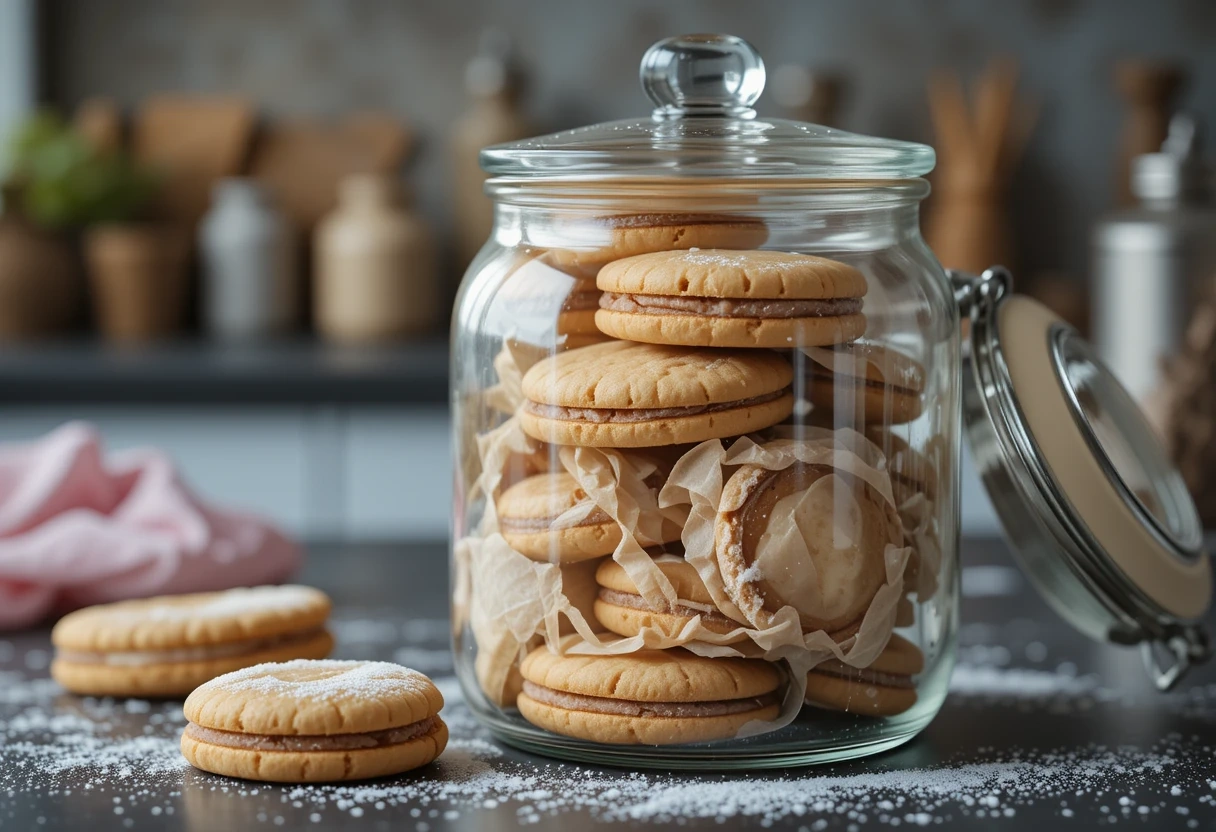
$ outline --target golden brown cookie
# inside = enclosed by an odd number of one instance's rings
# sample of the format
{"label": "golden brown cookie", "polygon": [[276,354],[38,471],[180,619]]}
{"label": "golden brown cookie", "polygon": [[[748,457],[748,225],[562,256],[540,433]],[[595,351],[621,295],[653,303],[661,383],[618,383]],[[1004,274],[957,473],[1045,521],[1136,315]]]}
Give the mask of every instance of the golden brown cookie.
{"label": "golden brown cookie", "polygon": [[444,699],[431,680],[422,674],[399,665],[380,662],[303,660],[250,667],[214,679],[195,690],[187,699],[183,710],[188,723],[181,740],[182,755],[195,767],[221,775],[274,782],[323,782],[364,779],[399,773],[425,765],[443,753],[449,735],[439,713]]}
{"label": "golden brown cookie", "polygon": [[[594,607],[598,591],[596,576],[599,566],[610,558],[596,559],[561,565],[560,569],[562,577],[562,591],[573,607],[579,611],[593,632],[603,632],[606,628],[595,618]],[[575,633],[575,628],[568,618],[563,617],[559,626],[560,635],[569,635]]]}
{"label": "golden brown cookie", "polygon": [[600,269],[596,284],[604,292],[594,321],[602,332],[618,338],[642,342],[693,346],[782,348],[836,344],[854,340],[864,333],[866,320],[860,309],[868,286],[861,272],[847,264],[812,255],[774,251],[694,250],[644,254],[611,263]]}
{"label": "golden brown cookie", "polygon": [[893,634],[887,646],[870,667],[859,669],[833,659],[822,662],[809,672],[805,698],[807,704],[822,708],[871,716],[893,716],[909,709],[918,701],[913,677],[924,669],[924,655],[918,647],[897,634]]}
{"label": "golden brown cookie", "polygon": [[759,660],[732,658],[702,658],[683,649],[645,650],[617,656],[559,655],[542,646],[528,655],[521,666],[524,688],[517,701],[521,715],[537,726],[556,733],[600,743],[662,745],[733,738],[746,723],[756,720],[772,720],[779,714],[782,675],[775,665]]}
{"label": "golden brown cookie", "polygon": [[553,444],[627,448],[672,445],[743,434],[776,424],[791,413],[794,401],[788,389],[793,371],[781,355],[767,351],[695,349],[615,341],[558,354],[533,366],[521,381],[525,402],[519,414],[521,426],[530,436]]}
{"label": "golden brown cookie", "polygon": [[772,615],[787,605],[798,613],[804,632],[820,631],[835,633],[859,621],[886,578],[884,553],[887,545],[901,545],[902,529],[892,506],[868,486],[848,474],[831,468],[798,463],[776,472],[757,465],[742,465],[725,484],[715,525],[715,554],[728,595],[752,624],[763,629],[770,625]]}
{"label": "golden brown cookie", "polygon": [[574,220],[555,229],[561,238],[561,246],[543,254],[545,260],[562,269],[594,278],[601,266],[616,260],[644,253],[696,248],[711,249],[754,249],[764,243],[768,236],[766,225],[760,219],[708,213],[653,213],[582,218]]}
{"label": "golden brown cookie", "polygon": [[324,627],[332,606],[326,594],[305,586],[266,586],[221,592],[159,597],[94,606],[71,613],[59,621],[51,635],[57,652],[50,671],[57,682],[69,690],[82,695],[160,697],[184,696],[202,683],[227,672],[265,662],[304,658],[323,658],[331,652],[334,640]]}
{"label": "golden brown cookie", "polygon": [[[652,558],[655,564],[673,585],[678,599],[677,604],[653,610],[641,595],[623,567],[611,559],[607,559],[600,565],[595,577],[598,587],[598,596],[594,604],[595,616],[606,629],[626,637],[637,635],[644,628],[654,629],[668,635],[676,635],[695,617],[700,616],[701,626],[710,631],[725,635],[743,626],[718,610],[695,568],[682,557],[665,554]],[[736,640],[747,638],[741,634]]]}
{"label": "golden brown cookie", "polygon": [[876,428],[868,428],[864,434],[881,449],[886,459],[897,504],[901,505],[917,494],[922,494],[931,502],[936,502],[938,489],[938,467],[930,457],[916,450],[903,438],[891,432]]}
{"label": "golden brown cookie", "polygon": [[[511,547],[534,560],[557,563],[569,563],[611,554],[620,543],[623,535],[620,525],[593,503],[574,477],[563,471],[536,475],[517,483],[503,493],[496,504],[501,533]],[[638,539],[641,545],[646,546],[680,539],[681,529],[676,523],[664,519],[661,525],[664,540]]]}
{"label": "golden brown cookie", "polygon": [[[857,343],[813,352],[805,362],[805,386],[807,398],[813,406],[812,422],[829,427],[847,426],[855,428],[901,424],[913,421],[924,412],[925,368],[919,362],[896,350],[872,343]],[[843,407],[837,403],[844,401],[848,405]]]}

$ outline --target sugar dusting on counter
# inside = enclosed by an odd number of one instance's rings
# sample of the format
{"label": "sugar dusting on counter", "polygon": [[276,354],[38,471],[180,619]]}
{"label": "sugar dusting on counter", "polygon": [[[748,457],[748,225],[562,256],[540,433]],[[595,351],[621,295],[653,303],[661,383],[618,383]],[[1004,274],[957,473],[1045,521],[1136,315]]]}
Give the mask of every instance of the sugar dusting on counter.
{"label": "sugar dusting on counter", "polygon": [[[68,795],[75,789],[112,800],[112,812],[125,820],[183,812],[217,818],[232,801],[256,801],[258,820],[272,826],[335,822],[342,818],[393,818],[393,826],[427,832],[433,825],[504,805],[525,825],[555,814],[580,813],[604,822],[747,818],[766,824],[794,818],[807,828],[928,825],[954,817],[1004,819],[1047,806],[1060,819],[1096,809],[1111,821],[1158,816],[1181,828],[1198,828],[1197,813],[1215,809],[1216,780],[1210,781],[1212,749],[1175,734],[1146,749],[1086,747],[1050,751],[978,750],[978,761],[896,770],[880,759],[863,774],[816,770],[794,776],[690,776],[616,772],[559,763],[522,761],[493,743],[474,720],[452,676],[435,679],[448,702],[443,712],[454,737],[443,757],[423,774],[365,784],[284,787],[226,779],[192,770],[179,755],[178,738],[183,724],[179,704],[64,697],[53,685],[6,672],[0,690],[0,795],[31,791]],[[1072,673],[963,663],[956,674],[951,700],[960,705],[997,699],[1031,704],[1107,699],[1096,679]],[[1199,688],[1165,699],[1170,708],[1212,704],[1216,689]]]}

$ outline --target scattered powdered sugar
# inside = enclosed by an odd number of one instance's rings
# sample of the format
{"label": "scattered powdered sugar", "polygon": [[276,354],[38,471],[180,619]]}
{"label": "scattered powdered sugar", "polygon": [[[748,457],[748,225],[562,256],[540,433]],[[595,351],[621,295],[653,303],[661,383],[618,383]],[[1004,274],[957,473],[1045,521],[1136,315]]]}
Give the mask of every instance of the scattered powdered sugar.
{"label": "scattered powdered sugar", "polygon": [[301,659],[287,662],[259,664],[223,675],[204,684],[200,689],[218,689],[230,692],[254,692],[268,695],[275,694],[316,701],[332,701],[353,697],[385,698],[424,693],[432,685],[428,678],[417,671],[388,662],[327,660],[323,661]]}
{"label": "scattered powdered sugar", "polygon": [[265,586],[226,590],[203,604],[175,604],[155,605],[129,613],[134,617],[169,621],[202,617],[219,618],[269,611],[282,611],[312,608],[317,602],[321,593],[309,587],[288,585],[284,586]]}
{"label": "scattered powdered sugar", "polygon": [[739,583],[758,583],[764,580],[763,574],[757,564],[753,563],[740,572],[738,578]]}
{"label": "scattered powdered sugar", "polygon": [[[1030,814],[1066,819],[1151,821],[1170,828],[1209,828],[1216,817],[1216,778],[1212,748],[1196,735],[1167,734],[1148,746],[1111,748],[1085,744],[1051,750],[979,747],[937,765],[898,768],[900,758],[887,757],[794,774],[684,775],[622,772],[533,759],[498,746],[473,716],[453,675],[436,676],[451,737],[446,753],[426,770],[396,778],[347,785],[281,786],[223,778],[194,770],[181,757],[177,743],[184,723],[180,703],[67,697],[50,681],[0,670],[0,801],[18,810],[39,800],[71,800],[81,792],[129,825],[177,813],[190,825],[313,827],[323,825],[405,828],[423,832],[462,819],[471,825],[489,810],[525,826],[556,815],[572,829],[588,822],[721,822],[738,817],[766,826],[784,822],[811,830],[871,826],[926,826],[960,818],[1017,823]],[[1065,661],[1054,668],[1013,666],[1023,650],[1006,630],[968,628],[942,720],[976,706],[989,709],[998,721],[1015,709],[1044,714],[1098,707],[1143,709],[1148,704],[1104,686],[1098,676],[1082,674]],[[287,685],[321,696],[403,682],[397,667],[376,662],[328,662],[341,672],[327,679],[287,682],[262,675],[254,668],[232,674],[256,691]],[[1210,722],[1216,714],[1216,685],[1197,685],[1152,701],[1155,711]],[[447,626],[416,641],[389,639],[388,630],[362,622],[348,628],[353,641],[380,642],[384,653],[438,655]],[[1047,659],[1047,647],[1027,636],[1025,652]]]}

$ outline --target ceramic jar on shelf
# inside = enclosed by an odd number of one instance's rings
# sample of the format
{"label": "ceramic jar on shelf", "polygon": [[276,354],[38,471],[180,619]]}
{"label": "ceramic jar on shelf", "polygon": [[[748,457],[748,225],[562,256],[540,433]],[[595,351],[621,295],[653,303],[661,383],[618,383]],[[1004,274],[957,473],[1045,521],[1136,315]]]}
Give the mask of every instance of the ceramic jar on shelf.
{"label": "ceramic jar on shelf", "polygon": [[295,234],[266,188],[253,180],[232,178],[220,181],[214,190],[212,208],[203,220],[200,230],[200,254],[202,269],[202,317],[205,331],[220,338],[256,338],[283,334],[293,327],[298,317],[300,275],[297,271]]}
{"label": "ceramic jar on shelf", "polygon": [[325,337],[340,342],[370,342],[391,340],[436,330],[442,317],[434,241],[429,226],[405,205],[400,184],[392,177],[380,175],[355,175],[342,182],[338,207],[318,225],[315,238],[314,317],[317,330]]}

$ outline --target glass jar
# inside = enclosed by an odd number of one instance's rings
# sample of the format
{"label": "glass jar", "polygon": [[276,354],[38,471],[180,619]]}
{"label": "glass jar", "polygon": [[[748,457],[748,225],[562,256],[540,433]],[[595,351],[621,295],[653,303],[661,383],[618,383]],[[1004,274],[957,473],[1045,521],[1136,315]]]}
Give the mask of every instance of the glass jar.
{"label": "glass jar", "polygon": [[1002,280],[952,283],[919,235],[919,209],[935,154],[927,146],[864,137],[814,125],[757,118],[752,106],[764,87],[763,63],[749,44],[728,35],[671,38],[652,47],[642,61],[642,84],[657,107],[649,120],[599,125],[482,151],[496,213],[492,235],[461,284],[453,326],[452,400],[457,464],[454,495],[453,610],[457,674],[474,713],[502,740],[533,751],[585,761],[644,767],[755,768],[826,762],[879,752],[909,740],[930,722],[945,700],[958,622],[958,466],[963,382],[958,298],[979,309]]}

